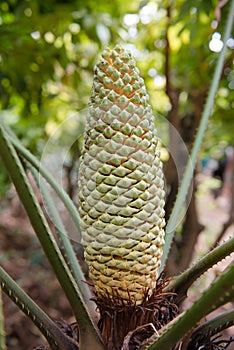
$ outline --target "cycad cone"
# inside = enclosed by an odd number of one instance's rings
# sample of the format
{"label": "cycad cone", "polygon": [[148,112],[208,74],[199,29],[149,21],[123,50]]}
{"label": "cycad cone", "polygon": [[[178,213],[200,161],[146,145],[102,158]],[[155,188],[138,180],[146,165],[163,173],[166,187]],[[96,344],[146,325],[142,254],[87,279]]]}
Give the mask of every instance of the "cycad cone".
{"label": "cycad cone", "polygon": [[98,296],[119,297],[139,303],[143,300],[145,291],[154,289],[158,272],[164,239],[164,184],[162,166],[157,148],[157,137],[151,108],[148,103],[148,96],[142,79],[131,55],[118,46],[113,50],[105,50],[95,69],[95,73],[91,101],[89,108],[84,147],[79,170],[79,195],[82,236],[82,241],[85,251],[85,258],[89,266],[90,276],[94,282],[96,290]]}

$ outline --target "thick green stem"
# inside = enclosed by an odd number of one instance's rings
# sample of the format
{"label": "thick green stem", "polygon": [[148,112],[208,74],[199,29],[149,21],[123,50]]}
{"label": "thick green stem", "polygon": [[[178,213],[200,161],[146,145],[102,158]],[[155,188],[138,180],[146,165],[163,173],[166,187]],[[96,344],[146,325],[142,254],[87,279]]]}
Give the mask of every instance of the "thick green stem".
{"label": "thick green stem", "polygon": [[6,350],[5,334],[4,325],[4,317],[3,310],[2,299],[2,295],[1,286],[0,289],[0,349],[2,350]]}
{"label": "thick green stem", "polygon": [[158,337],[154,335],[151,339],[152,343],[148,346],[145,347],[145,349],[150,350],[166,350],[170,349],[182,338],[205,316],[211,312],[215,309],[228,302],[233,300],[234,294],[234,265],[232,265],[227,272],[223,273],[203,294],[191,307],[182,314],[172,321],[162,329],[162,333]]}
{"label": "thick green stem", "polygon": [[192,284],[204,273],[210,268],[217,263],[229,255],[234,251],[234,237],[225,242],[221,246],[217,247],[207,254],[191,267],[181,274],[175,277],[165,290],[168,292],[173,291],[177,293],[178,299],[182,298],[186,295],[187,291]]}
{"label": "thick green stem", "polygon": [[[70,338],[65,335],[55,324],[41,308],[21,289],[4,270],[0,266],[0,284],[3,290],[10,298],[25,314],[29,318],[30,318],[47,340],[51,348],[51,349],[70,350],[78,350],[78,345]],[[5,349],[1,347],[0,349]]]}
{"label": "thick green stem", "polygon": [[[43,179],[40,184],[41,193],[45,200],[47,208],[49,212],[63,247],[66,258],[69,266],[71,270],[84,299],[85,303],[93,317],[96,317],[97,313],[96,312],[96,307],[95,302],[91,301],[92,295],[87,283],[85,283],[85,277],[76,256],[70,241],[68,237],[68,234],[59,215],[57,208],[53,199],[50,195],[46,186]],[[39,173],[29,164],[29,168],[38,184],[39,181]]]}

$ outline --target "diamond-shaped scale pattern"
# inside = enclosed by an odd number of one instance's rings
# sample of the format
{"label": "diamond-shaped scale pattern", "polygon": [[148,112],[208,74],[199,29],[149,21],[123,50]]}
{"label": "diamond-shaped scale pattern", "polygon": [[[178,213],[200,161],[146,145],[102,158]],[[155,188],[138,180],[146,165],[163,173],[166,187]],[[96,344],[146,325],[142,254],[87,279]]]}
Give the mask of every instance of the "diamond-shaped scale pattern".
{"label": "diamond-shaped scale pattern", "polygon": [[152,112],[148,102],[148,97],[143,80],[140,76],[134,60],[131,55],[117,45],[114,50],[105,50],[101,59],[96,66],[92,94],[88,114],[84,145],[79,170],[79,211],[81,219],[82,241],[85,251],[85,258],[89,266],[90,276],[94,282],[97,293],[101,296],[118,294],[124,299],[132,298],[138,302],[142,301],[144,290],[154,288],[160,263],[164,241],[164,184],[162,166],[157,147],[157,136]]}

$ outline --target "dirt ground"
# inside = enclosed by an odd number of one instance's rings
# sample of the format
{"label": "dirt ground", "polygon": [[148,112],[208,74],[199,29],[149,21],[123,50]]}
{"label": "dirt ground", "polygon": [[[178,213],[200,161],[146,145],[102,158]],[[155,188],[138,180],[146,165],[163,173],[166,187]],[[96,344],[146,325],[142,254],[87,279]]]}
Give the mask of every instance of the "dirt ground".
{"label": "dirt ground", "polygon": [[[68,322],[73,322],[74,320],[70,306],[63,292],[55,278],[48,263],[32,230],[24,212],[17,199],[13,198],[9,203],[2,203],[0,210],[0,263],[6,270],[20,285],[54,320],[64,320]],[[200,234],[196,249],[194,259],[204,254],[213,243],[224,221],[226,220],[228,211],[228,200],[225,196],[214,199],[209,189],[202,189],[198,196],[197,202],[199,215],[201,223],[205,225],[206,229]],[[31,350],[45,343],[37,329],[33,325],[5,294],[3,299],[5,322],[5,328],[8,350]],[[200,279],[196,289],[191,291],[191,302],[196,298],[200,292],[210,284],[212,279],[224,269],[227,264],[234,260],[232,256],[224,261],[224,263],[218,265],[204,277]],[[224,238],[234,234],[234,228],[232,225]],[[226,335],[234,335],[233,326]],[[234,307],[230,303],[227,307]],[[234,349],[234,346],[227,348]]]}

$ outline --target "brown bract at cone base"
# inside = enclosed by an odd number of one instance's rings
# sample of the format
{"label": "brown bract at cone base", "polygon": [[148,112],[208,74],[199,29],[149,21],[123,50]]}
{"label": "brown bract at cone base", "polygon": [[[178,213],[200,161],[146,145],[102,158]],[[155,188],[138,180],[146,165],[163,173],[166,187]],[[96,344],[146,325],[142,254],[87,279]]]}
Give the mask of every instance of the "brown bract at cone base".
{"label": "brown bract at cone base", "polygon": [[135,350],[140,349],[145,340],[146,340],[170,321],[178,314],[178,308],[174,301],[176,294],[163,292],[163,288],[168,284],[168,280],[164,280],[159,278],[153,291],[146,290],[142,291],[143,295],[143,301],[139,304],[130,297],[130,295],[128,300],[122,298],[115,289],[113,295],[107,295],[103,296],[98,295],[94,300],[100,312],[100,319],[98,325],[108,350]]}

